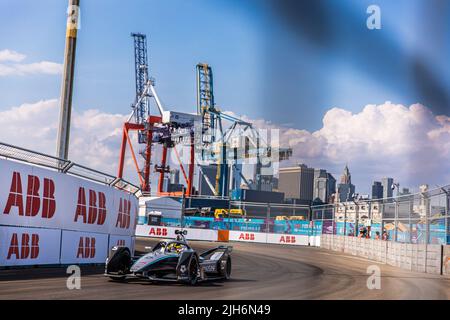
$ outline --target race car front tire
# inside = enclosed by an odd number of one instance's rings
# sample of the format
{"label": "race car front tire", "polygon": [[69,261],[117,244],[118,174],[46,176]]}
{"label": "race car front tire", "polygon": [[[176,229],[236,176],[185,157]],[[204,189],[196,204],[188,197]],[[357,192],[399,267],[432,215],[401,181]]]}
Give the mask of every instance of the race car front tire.
{"label": "race car front tire", "polygon": [[189,284],[192,285],[196,285],[198,281],[199,275],[199,265],[197,260],[196,257],[193,257],[189,265],[189,276],[190,276],[189,280]]}

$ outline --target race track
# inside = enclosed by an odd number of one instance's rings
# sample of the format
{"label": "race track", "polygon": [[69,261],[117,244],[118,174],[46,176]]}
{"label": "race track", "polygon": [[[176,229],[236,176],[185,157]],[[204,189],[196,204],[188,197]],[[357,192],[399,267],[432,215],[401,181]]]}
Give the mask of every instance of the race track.
{"label": "race track", "polygon": [[[226,282],[204,283],[194,287],[177,284],[153,284],[139,280],[131,280],[127,283],[119,283],[111,281],[103,276],[103,267],[82,266],[81,290],[68,290],[66,286],[67,275],[64,268],[33,268],[9,270],[0,270],[0,299],[364,299],[450,299],[450,278],[411,272],[380,264],[361,258],[344,255],[313,247],[296,247],[262,244],[232,243],[234,249],[232,254],[233,262],[232,280]],[[366,285],[368,274],[366,274],[367,267],[374,264],[380,266],[382,278],[380,290],[369,290]],[[143,251],[144,246],[153,245],[155,240],[139,238],[136,242],[137,250]],[[218,243],[191,242],[192,247],[201,250],[215,246]]]}

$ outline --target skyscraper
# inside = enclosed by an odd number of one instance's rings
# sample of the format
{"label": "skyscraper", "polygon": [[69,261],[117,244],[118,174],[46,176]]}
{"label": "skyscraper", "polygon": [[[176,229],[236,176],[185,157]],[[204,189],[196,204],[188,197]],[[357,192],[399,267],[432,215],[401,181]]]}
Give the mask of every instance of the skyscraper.
{"label": "skyscraper", "polygon": [[336,179],[329,173],[323,169],[314,169],[314,179],[313,200],[315,201],[320,200],[320,202],[325,203],[329,202],[330,196],[335,193],[336,187]]}
{"label": "skyscraper", "polygon": [[314,172],[314,168],[308,168],[305,164],[300,164],[296,167],[284,168],[279,168],[279,175],[278,190],[284,193],[286,199],[295,199],[297,203],[310,204],[313,199]]}
{"label": "skyscraper", "polygon": [[384,178],[383,177],[381,182],[383,186],[383,198],[390,198],[393,196],[393,192],[392,187],[394,181],[393,178],[387,177]]}
{"label": "skyscraper", "polygon": [[372,199],[379,199],[383,198],[383,187],[382,183],[378,181],[374,181],[372,187]]}
{"label": "skyscraper", "polygon": [[355,192],[355,187],[351,182],[351,175],[347,165],[346,165],[344,169],[343,173],[341,177],[340,182],[337,187],[337,191],[339,199],[340,202],[344,202],[352,200]]}

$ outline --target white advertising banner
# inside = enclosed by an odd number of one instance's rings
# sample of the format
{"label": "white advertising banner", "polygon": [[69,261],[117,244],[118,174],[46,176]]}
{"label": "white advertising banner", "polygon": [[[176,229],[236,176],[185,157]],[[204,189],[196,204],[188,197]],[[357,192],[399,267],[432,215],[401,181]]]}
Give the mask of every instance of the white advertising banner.
{"label": "white advertising banner", "polygon": [[131,236],[111,235],[110,234],[108,248],[108,253],[112,247],[117,246],[123,246],[132,249],[134,246],[132,239],[133,240]]}
{"label": "white advertising banner", "polygon": [[93,233],[69,231],[63,230],[62,233],[61,260],[61,264],[72,264],[95,263],[105,263],[108,253],[108,235],[106,234]]}
{"label": "white advertising banner", "polygon": [[263,233],[256,232],[240,231],[231,231],[230,229],[229,234],[229,240],[232,241],[254,242],[257,243],[266,243],[267,241],[267,234]]}
{"label": "white advertising banner", "polygon": [[277,244],[290,245],[299,245],[308,246],[309,242],[309,237],[304,235],[281,234],[267,234],[267,243]]}
{"label": "white advertising banner", "polygon": [[218,232],[217,230],[205,229],[185,228],[187,229],[184,229],[188,231],[186,238],[186,239],[191,240],[196,240],[213,241],[217,241],[218,239]]}
{"label": "white advertising banner", "polygon": [[61,235],[61,230],[36,228],[10,227],[0,226],[0,266],[38,265],[49,264],[59,264],[60,245]]}
{"label": "white advertising banner", "polygon": [[[176,238],[175,230],[181,230],[181,227],[167,227],[147,225],[137,225],[136,232],[136,236],[147,237],[164,238],[168,238],[172,239]],[[218,230],[204,229],[184,228],[187,232],[186,239],[189,240],[217,241],[218,237]]]}
{"label": "white advertising banner", "polygon": [[176,230],[180,228],[170,227],[157,226],[147,225],[138,225],[137,224],[135,236],[145,237],[166,238],[176,238],[175,231]]}
{"label": "white advertising banner", "polygon": [[50,228],[56,228],[88,232],[106,233],[133,236],[138,215],[138,199],[127,192],[72,176],[54,171],[11,161],[0,159],[0,225],[20,226]]}

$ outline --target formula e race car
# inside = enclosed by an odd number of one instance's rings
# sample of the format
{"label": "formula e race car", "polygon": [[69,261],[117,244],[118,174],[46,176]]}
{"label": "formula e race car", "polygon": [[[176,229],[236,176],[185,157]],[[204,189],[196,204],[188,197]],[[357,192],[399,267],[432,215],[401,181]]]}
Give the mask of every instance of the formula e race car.
{"label": "formula e race car", "polygon": [[150,252],[138,257],[132,257],[130,249],[126,247],[114,246],[111,250],[106,262],[105,275],[116,281],[123,281],[128,278],[138,278],[153,281],[165,281],[180,282],[193,285],[201,281],[212,280],[229,279],[231,275],[231,258],[230,254],[232,250],[232,246],[221,246],[211,249],[199,254],[188,245],[185,238],[187,231],[176,230],[177,240],[161,240]]}

